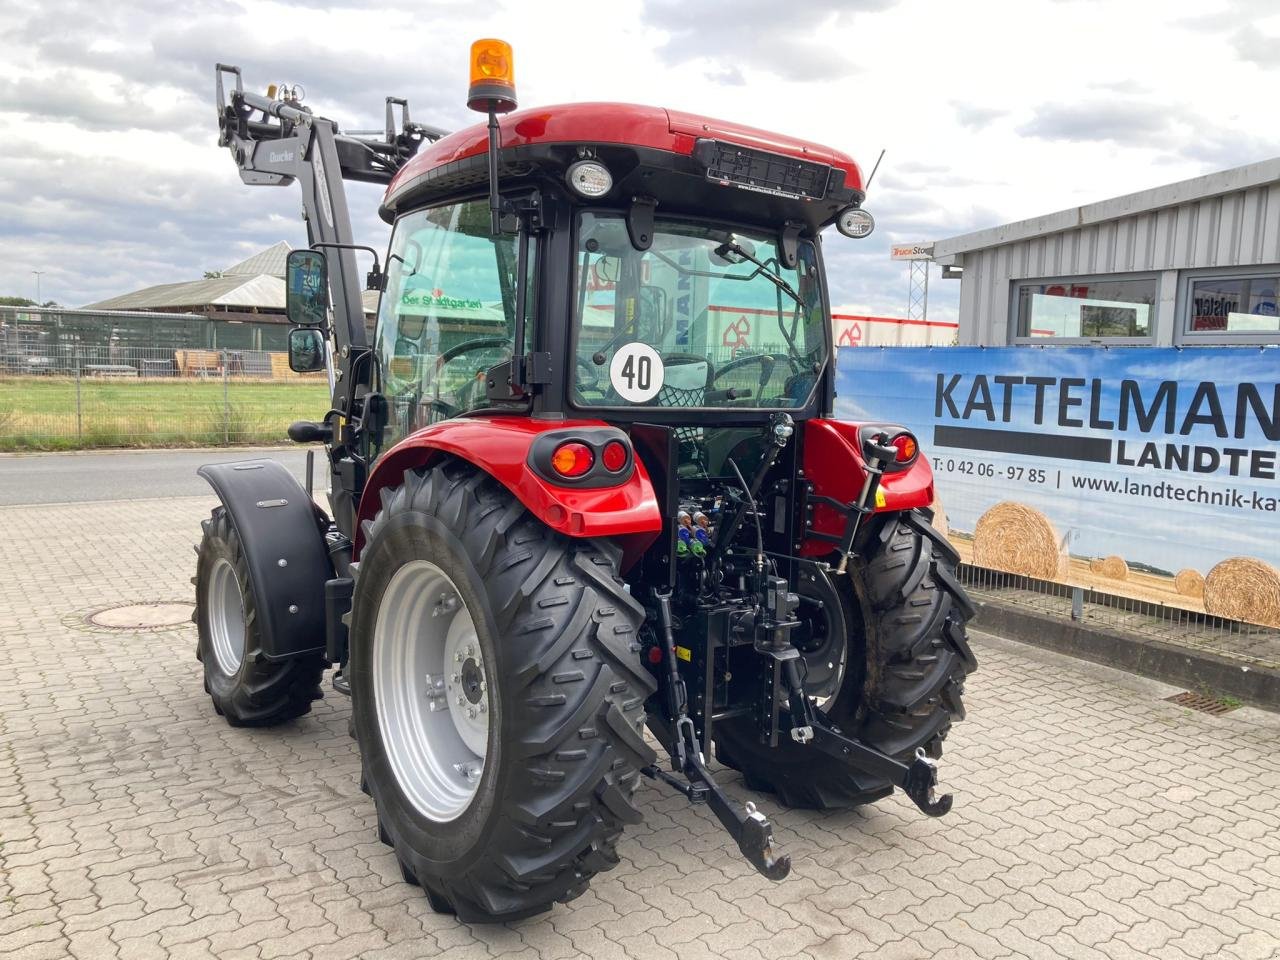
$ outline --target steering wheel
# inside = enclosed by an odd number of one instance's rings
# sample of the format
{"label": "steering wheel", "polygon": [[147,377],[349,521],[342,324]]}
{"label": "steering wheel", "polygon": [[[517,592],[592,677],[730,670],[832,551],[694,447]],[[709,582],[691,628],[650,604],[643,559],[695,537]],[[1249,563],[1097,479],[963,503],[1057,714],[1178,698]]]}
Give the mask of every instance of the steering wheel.
{"label": "steering wheel", "polygon": [[473,339],[457,344],[438,356],[436,363],[437,372],[446,364],[468,352],[497,347],[506,347],[510,356],[511,351],[511,339],[497,336],[487,336]]}
{"label": "steering wheel", "polygon": [[776,364],[782,362],[794,365],[790,357],[780,354],[753,354],[730,360],[716,371],[712,382],[751,364],[759,364],[761,368],[756,390],[757,396],[761,395],[772,377]]}

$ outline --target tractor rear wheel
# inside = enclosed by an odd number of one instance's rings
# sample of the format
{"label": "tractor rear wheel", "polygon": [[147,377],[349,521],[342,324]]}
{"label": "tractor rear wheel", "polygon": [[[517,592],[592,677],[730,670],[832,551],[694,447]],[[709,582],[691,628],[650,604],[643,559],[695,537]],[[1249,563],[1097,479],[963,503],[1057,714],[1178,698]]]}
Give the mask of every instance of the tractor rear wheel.
{"label": "tractor rear wheel", "polygon": [[[973,609],[955,577],[958,554],[930,524],[930,514],[917,510],[884,517],[867,542],[865,561],[849,566],[849,575],[837,584],[847,636],[847,667],[840,690],[819,708],[844,732],[902,761],[910,761],[918,748],[937,758],[953,721],[964,718],[962,699],[964,679],[978,666],[967,641],[965,625]],[[785,806],[834,810],[869,803],[893,792],[890,782],[860,772],[784,738],[775,750],[761,742],[753,718],[742,717],[715,725],[717,759],[743,773],[747,787],[776,793]]]}
{"label": "tractor rear wheel", "polygon": [[637,631],[644,614],[617,577],[620,552],[611,542],[568,538],[546,527],[494,479],[461,460],[448,459],[405,474],[403,485],[382,491],[382,510],[364,527],[365,543],[355,573],[349,668],[354,725],[362,756],[363,784],[376,803],[380,837],[394,847],[406,880],[423,885],[434,908],[469,921],[507,921],[529,916],[583,893],[592,876],[618,863],[615,845],[624,825],[642,819],[632,801],[641,769],[656,757],[643,738],[644,702],[655,686],[640,660]]}
{"label": "tractor rear wheel", "polygon": [[272,662],[262,654],[254,595],[240,538],[223,507],[217,507],[203,524],[204,533],[198,552],[195,619],[198,630],[197,657],[204,667],[204,686],[217,712],[233,726],[264,726],[280,723],[310,712],[312,702],[322,697],[320,682],[328,663],[321,655],[311,655]]}

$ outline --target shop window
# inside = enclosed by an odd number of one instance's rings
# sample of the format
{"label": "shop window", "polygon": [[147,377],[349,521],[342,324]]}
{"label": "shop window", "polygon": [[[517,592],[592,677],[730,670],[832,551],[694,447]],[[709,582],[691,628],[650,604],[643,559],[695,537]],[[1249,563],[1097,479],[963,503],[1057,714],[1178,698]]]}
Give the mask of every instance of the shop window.
{"label": "shop window", "polygon": [[1193,280],[1190,291],[1188,332],[1195,334],[1230,334],[1263,335],[1280,333],[1280,314],[1277,310],[1277,292],[1280,288],[1280,277],[1274,274],[1254,277],[1217,277]]}
{"label": "shop window", "polygon": [[1020,282],[1016,285],[1017,337],[1031,339],[1146,339],[1152,337],[1152,321],[1157,292],[1157,279],[1152,276],[1104,279],[1074,278]]}

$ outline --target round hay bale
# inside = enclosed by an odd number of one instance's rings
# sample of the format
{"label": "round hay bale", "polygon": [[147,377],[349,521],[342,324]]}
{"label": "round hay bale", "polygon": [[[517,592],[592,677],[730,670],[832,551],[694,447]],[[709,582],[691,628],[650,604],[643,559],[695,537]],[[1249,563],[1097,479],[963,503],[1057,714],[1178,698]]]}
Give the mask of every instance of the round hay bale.
{"label": "round hay bale", "polygon": [[1128,565],[1124,559],[1114,554],[1103,559],[1099,563],[1098,573],[1105,578],[1122,581],[1127,579],[1129,572]]}
{"label": "round hay bale", "polygon": [[1174,579],[1174,589],[1180,595],[1195,599],[1202,598],[1205,592],[1205,579],[1197,570],[1190,568],[1184,568],[1177,573]]}
{"label": "round hay bale", "polygon": [[1005,500],[985,512],[977,523],[974,534],[974,561],[976,565],[1042,579],[1055,579],[1066,574],[1066,556],[1060,545],[1060,539],[1051,521],[1032,507]]}
{"label": "round hay bale", "polygon": [[1103,567],[1103,558],[1094,558],[1089,561],[1089,568],[1090,572],[1101,575]]}
{"label": "round hay bale", "polygon": [[932,526],[945,537],[949,537],[949,521],[944,508],[940,501],[935,497],[930,508],[933,510]]}
{"label": "round hay bale", "polygon": [[1280,572],[1262,560],[1250,557],[1232,557],[1215,565],[1204,580],[1204,605],[1207,613],[1217,616],[1262,625],[1280,627]]}

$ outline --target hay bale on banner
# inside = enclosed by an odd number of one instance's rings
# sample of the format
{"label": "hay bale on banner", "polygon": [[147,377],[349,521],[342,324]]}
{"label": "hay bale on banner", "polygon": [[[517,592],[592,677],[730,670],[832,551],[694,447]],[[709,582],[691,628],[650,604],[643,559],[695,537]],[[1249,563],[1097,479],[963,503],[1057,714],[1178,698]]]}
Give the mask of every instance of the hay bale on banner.
{"label": "hay bale on banner", "polygon": [[1122,581],[1128,579],[1129,569],[1125,560],[1118,556],[1112,555],[1098,561],[1098,573],[1105,578]]}
{"label": "hay bale on banner", "polygon": [[1066,576],[1067,556],[1057,532],[1050,520],[1034,508],[1005,500],[988,509],[977,523],[974,535],[974,563],[980,566],[1050,580]]}
{"label": "hay bale on banner", "polygon": [[941,501],[935,497],[931,505],[933,516],[931,523],[935,530],[939,531],[944,537],[949,537],[949,523],[947,515]]}
{"label": "hay bale on banner", "polygon": [[1280,572],[1262,560],[1249,557],[1233,557],[1219,563],[1209,572],[1204,583],[1204,604],[1206,612],[1216,616],[1268,626],[1280,627]]}
{"label": "hay bale on banner", "polygon": [[1174,588],[1177,593],[1186,597],[1198,599],[1203,597],[1205,592],[1205,580],[1199,571],[1189,568],[1184,568],[1177,573],[1174,579]]}
{"label": "hay bale on banner", "polygon": [[1100,575],[1102,574],[1103,562],[1103,558],[1094,558],[1089,561],[1089,568],[1090,572]]}

